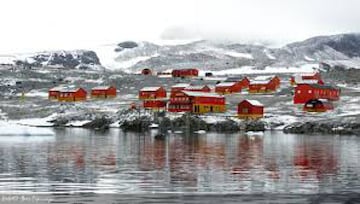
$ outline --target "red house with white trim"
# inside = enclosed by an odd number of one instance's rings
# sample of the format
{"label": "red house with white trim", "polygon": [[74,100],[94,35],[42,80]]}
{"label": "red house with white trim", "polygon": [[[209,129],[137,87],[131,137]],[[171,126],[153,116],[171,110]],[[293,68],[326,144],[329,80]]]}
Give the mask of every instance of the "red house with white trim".
{"label": "red house with white trim", "polygon": [[143,103],[143,107],[146,109],[159,110],[163,109],[164,111],[166,108],[166,104],[167,104],[166,100],[162,99],[156,99],[154,100],[144,100]]}
{"label": "red house with white trim", "polygon": [[258,119],[263,117],[264,113],[264,106],[259,101],[255,100],[244,100],[238,104],[238,117],[242,119]]}
{"label": "red house with white trim", "polygon": [[214,113],[225,112],[226,110],[225,97],[215,93],[199,92],[186,91],[182,91],[174,94],[170,99],[168,107],[168,112],[190,112],[200,114],[212,112]]}
{"label": "red house with white trim", "polygon": [[91,97],[96,98],[112,98],[116,97],[117,93],[117,91],[115,87],[113,86],[99,86],[91,89]]}
{"label": "red house with white trim", "polygon": [[219,94],[228,94],[237,93],[241,92],[242,88],[242,86],[241,82],[222,82],[218,84],[216,84],[215,88],[215,92]]}
{"label": "red house with white trim", "polygon": [[146,87],[142,88],[139,92],[139,98],[140,100],[144,100],[159,99],[166,98],[167,96],[166,90],[162,87],[161,86],[159,87]]}
{"label": "red house with white trim", "polygon": [[327,99],[331,101],[336,101],[340,99],[340,89],[330,86],[326,85],[314,84],[298,84],[295,89],[295,91],[293,99],[294,104],[304,104],[313,99]]}
{"label": "red house with white trim", "polygon": [[48,94],[49,101],[50,100],[58,100],[58,99],[60,92],[60,91],[64,89],[64,87],[56,87],[49,89]]}

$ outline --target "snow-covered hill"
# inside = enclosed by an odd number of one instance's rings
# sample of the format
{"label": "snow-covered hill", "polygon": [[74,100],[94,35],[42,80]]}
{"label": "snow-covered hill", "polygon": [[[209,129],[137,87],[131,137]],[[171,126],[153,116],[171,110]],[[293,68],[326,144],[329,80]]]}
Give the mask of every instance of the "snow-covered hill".
{"label": "snow-covered hill", "polygon": [[306,64],[316,64],[323,62],[331,66],[336,66],[360,68],[360,34],[343,34],[339,35],[314,37],[301,42],[292,43],[280,48],[272,48],[261,45],[217,42],[201,40],[188,41],[156,42],[138,42],[128,41],[95,47],[88,50],[62,51],[54,51],[15,56],[15,60],[10,56],[0,57],[0,64],[8,64],[12,62],[26,66],[60,67],[71,68],[96,69],[102,69],[102,66],[110,70],[119,70],[133,73],[145,68],[150,68],[156,71],[160,71],[178,68],[183,68],[196,67],[203,71],[207,70],[218,71],[244,67],[251,67],[255,70],[265,69],[267,67],[300,67]]}
{"label": "snow-covered hill", "polygon": [[145,68],[150,68],[159,71],[177,68],[197,67],[202,70],[223,70],[236,68],[240,67],[251,66],[257,69],[261,69],[267,67],[277,67],[300,66],[304,64],[316,64],[320,62],[324,62],[334,66],[334,64],[346,67],[360,67],[360,34],[344,34],[340,35],[314,37],[301,42],[292,43],[280,48],[271,48],[259,45],[232,43],[224,43],[205,41],[201,40],[178,44],[167,44],[144,42],[127,42],[99,47],[94,49],[99,56],[105,67],[114,70],[124,70],[128,72],[135,72]]}

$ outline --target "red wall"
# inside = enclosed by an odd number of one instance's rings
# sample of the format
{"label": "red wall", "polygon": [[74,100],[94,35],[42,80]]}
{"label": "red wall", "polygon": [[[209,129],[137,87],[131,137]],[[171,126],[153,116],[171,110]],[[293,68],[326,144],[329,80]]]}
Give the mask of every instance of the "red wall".
{"label": "red wall", "polygon": [[248,110],[248,114],[262,114],[264,113],[263,109],[264,110],[263,106],[259,107],[261,106],[254,106],[247,101],[245,100],[241,102],[238,105],[238,114],[246,114],[241,112],[243,108],[247,108]]}
{"label": "red wall", "polygon": [[337,89],[330,89],[325,87],[323,88],[317,88],[312,86],[308,84],[298,84],[296,88],[295,87],[294,99],[293,97],[294,104],[303,104],[310,100],[311,99],[322,99],[335,100],[339,100],[340,95],[340,91]]}
{"label": "red wall", "polygon": [[172,76],[175,77],[181,77],[194,76],[198,76],[198,72],[200,72],[196,69],[176,69],[172,71]]}
{"label": "red wall", "polygon": [[156,91],[140,91],[139,94],[139,98],[144,98],[142,99],[151,98],[166,98],[167,94],[166,95],[166,91],[165,89],[161,87],[161,88]]}

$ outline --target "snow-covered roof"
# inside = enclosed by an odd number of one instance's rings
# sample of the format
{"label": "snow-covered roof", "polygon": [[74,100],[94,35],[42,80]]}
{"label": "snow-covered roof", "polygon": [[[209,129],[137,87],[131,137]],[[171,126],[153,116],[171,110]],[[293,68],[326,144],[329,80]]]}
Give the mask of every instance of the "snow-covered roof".
{"label": "snow-covered roof", "polygon": [[156,91],[160,89],[162,87],[144,87],[139,91]]}
{"label": "snow-covered roof", "polygon": [[235,85],[237,83],[235,82],[222,82],[218,84],[217,83],[216,87],[230,87]]}
{"label": "snow-covered roof", "polygon": [[202,89],[208,86],[206,85],[192,85],[194,86],[190,86],[186,87],[186,90],[195,90]]}
{"label": "snow-covered roof", "polygon": [[82,88],[66,88],[59,91],[62,92],[76,92],[80,89]]}
{"label": "snow-covered roof", "polygon": [[263,106],[263,104],[256,100],[251,100],[247,99],[244,101],[248,101],[251,105],[256,106]]}
{"label": "snow-covered roof", "polygon": [[180,88],[187,87],[191,86],[191,84],[183,83],[178,83],[180,84],[176,84],[171,87],[172,88]]}
{"label": "snow-covered roof", "polygon": [[296,79],[295,77],[295,83],[298,84],[316,84],[320,81],[317,80],[309,79]]}
{"label": "snow-covered roof", "polygon": [[93,87],[92,90],[106,90],[112,87],[113,86],[96,86],[98,87]]}
{"label": "snow-covered roof", "polygon": [[67,89],[67,87],[57,86],[59,87],[54,87],[48,90],[51,91],[61,91]]}
{"label": "snow-covered roof", "polygon": [[219,98],[223,98],[225,97],[216,93],[200,92],[185,91],[181,91],[184,93],[189,96],[200,97],[208,97]]}
{"label": "snow-covered roof", "polygon": [[317,74],[317,72],[312,72],[308,73],[309,72],[305,73],[298,73],[293,76],[313,76]]}
{"label": "snow-covered roof", "polygon": [[258,76],[253,79],[256,81],[263,81],[270,80],[276,76],[274,75],[266,75],[262,76]]}
{"label": "snow-covered roof", "polygon": [[266,80],[260,80],[262,81],[258,80],[252,80],[251,79],[250,84],[267,84],[270,82]]}

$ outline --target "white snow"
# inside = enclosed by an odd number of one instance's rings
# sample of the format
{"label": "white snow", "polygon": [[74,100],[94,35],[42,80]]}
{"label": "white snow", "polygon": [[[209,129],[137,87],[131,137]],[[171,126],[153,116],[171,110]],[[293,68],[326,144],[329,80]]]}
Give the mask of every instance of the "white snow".
{"label": "white snow", "polygon": [[251,105],[256,106],[263,106],[263,104],[256,100],[252,100],[246,99],[246,101],[248,101]]}
{"label": "white snow", "polygon": [[53,124],[47,121],[51,121],[54,120],[57,116],[57,114],[55,113],[51,115],[44,118],[35,118],[23,119],[10,121],[10,123],[15,124],[28,126],[39,127],[39,126],[44,127],[49,127],[53,126]]}
{"label": "white snow", "polygon": [[190,84],[184,83],[178,83],[180,84],[176,84],[171,87],[172,88],[184,88],[190,86]]}
{"label": "white snow", "polygon": [[276,60],[276,57],[271,54],[266,48],[264,51],[264,52],[268,58],[272,60]]}
{"label": "white snow", "polygon": [[0,64],[9,65],[15,65],[15,61],[17,60],[15,56],[7,55],[3,55],[1,56],[0,57]]}
{"label": "white snow", "polygon": [[224,96],[222,96],[216,93],[202,92],[185,91],[184,91],[183,91],[186,95],[190,96],[199,97],[209,97],[224,98]]}
{"label": "white snow", "polygon": [[319,68],[319,64],[303,64],[303,65],[296,67],[272,67],[268,66],[263,69],[257,69],[253,66],[244,66],[237,68],[223,70],[217,71],[213,71],[213,74],[218,76],[225,75],[231,75],[252,74],[267,74],[288,73],[294,73],[309,72],[313,72],[313,71],[318,69]]}
{"label": "white snow", "polygon": [[145,87],[140,90],[141,91],[156,91],[162,87]]}
{"label": "white snow", "polygon": [[93,87],[92,90],[106,90],[112,87],[110,86],[96,86],[98,87]]}
{"label": "white snow", "polygon": [[91,120],[79,120],[77,121],[72,121],[66,124],[66,126],[71,127],[81,127],[87,123],[91,122]]}
{"label": "white snow", "polygon": [[235,82],[222,82],[218,84],[216,84],[216,87],[230,87],[235,85],[237,83]]}
{"label": "white snow", "polygon": [[55,134],[52,130],[44,128],[33,127],[15,124],[3,121],[0,121],[0,136],[33,136],[31,135],[38,136],[54,136]]}
{"label": "white snow", "polygon": [[206,131],[204,130],[197,130],[199,131],[195,131],[194,133],[201,134],[206,134]]}
{"label": "white snow", "polygon": [[264,132],[262,131],[248,131],[247,130],[246,135],[251,136],[263,136],[264,134]]}
{"label": "white snow", "polygon": [[274,75],[265,75],[261,76],[257,76],[252,80],[259,81],[266,81],[270,80],[276,76]]}
{"label": "white snow", "polygon": [[149,128],[151,128],[155,129],[159,127],[159,125],[154,123],[153,122],[150,126],[149,124]]}
{"label": "white snow", "polygon": [[226,51],[225,54],[226,55],[234,57],[241,58],[253,59],[253,56],[251,54],[247,53],[241,53],[233,51]]}
{"label": "white snow", "polygon": [[314,61],[316,60],[306,55],[304,55],[304,59],[308,61]]}

